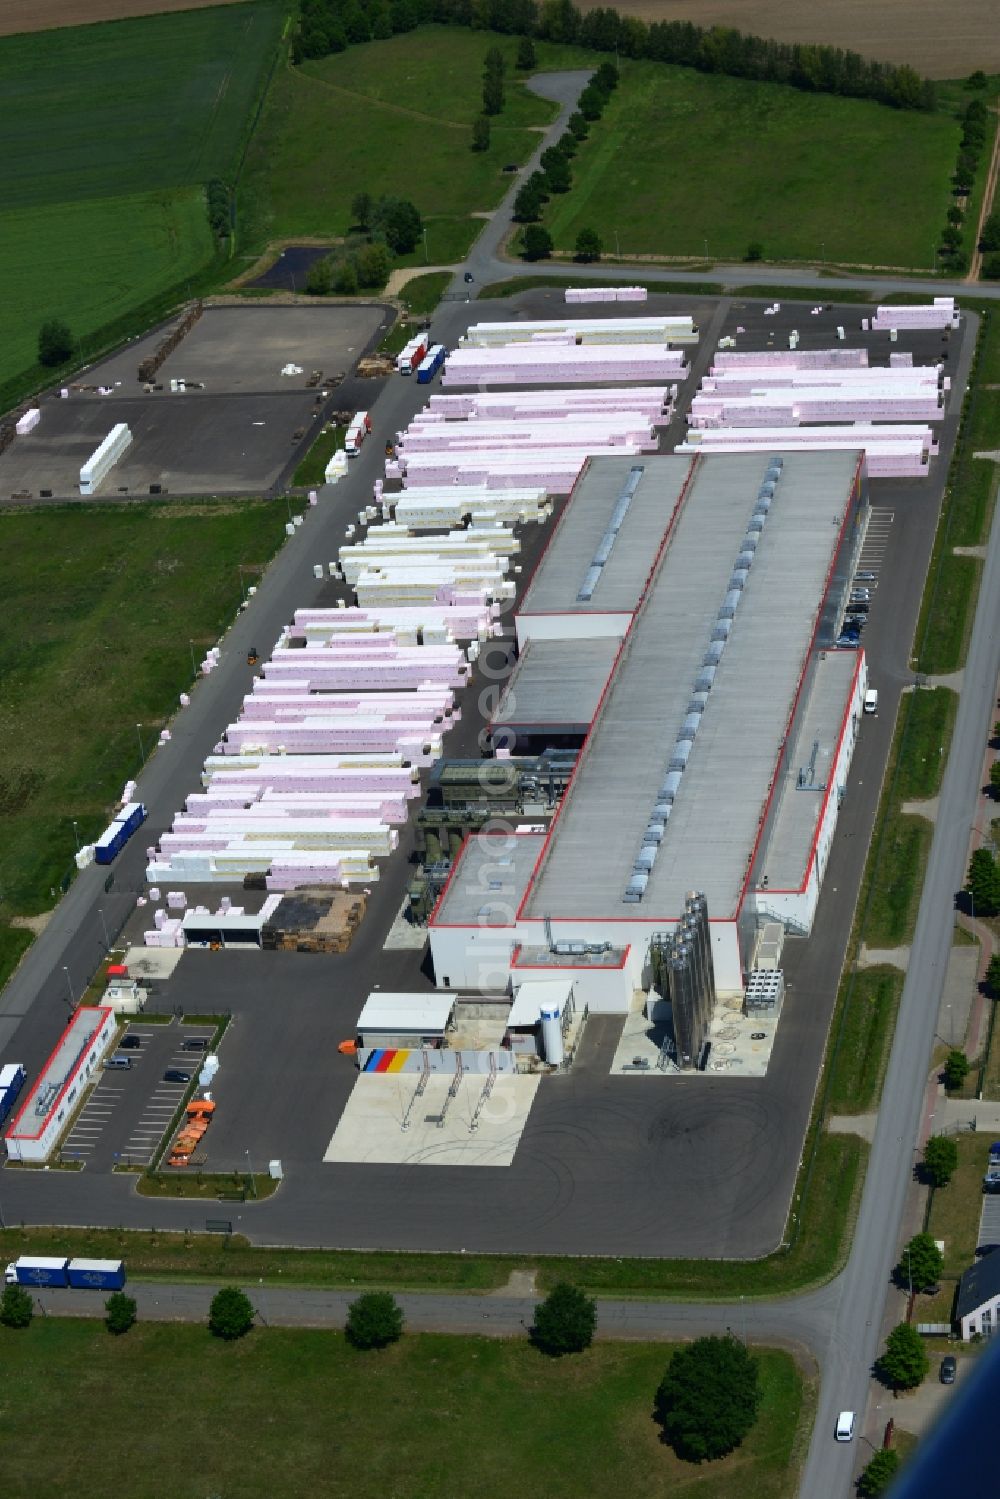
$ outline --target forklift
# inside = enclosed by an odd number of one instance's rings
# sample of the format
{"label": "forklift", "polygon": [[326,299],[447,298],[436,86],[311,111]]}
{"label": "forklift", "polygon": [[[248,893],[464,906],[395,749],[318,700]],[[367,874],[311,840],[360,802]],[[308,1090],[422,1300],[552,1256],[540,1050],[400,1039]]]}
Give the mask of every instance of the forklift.
{"label": "forklift", "polygon": [[257,648],[255,646],[251,646],[248,651],[247,656],[247,664],[251,666],[256,665],[259,659]]}

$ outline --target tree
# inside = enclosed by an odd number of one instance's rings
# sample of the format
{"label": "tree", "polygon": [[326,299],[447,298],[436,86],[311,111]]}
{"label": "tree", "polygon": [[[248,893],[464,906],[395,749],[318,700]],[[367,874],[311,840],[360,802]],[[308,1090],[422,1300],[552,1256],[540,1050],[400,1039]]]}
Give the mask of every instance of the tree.
{"label": "tree", "polygon": [[740,1341],[731,1336],[697,1338],[690,1346],[678,1350],[672,1357],[655,1396],[655,1413],[666,1439],[680,1458],[695,1462],[721,1457],[738,1447],[756,1420],[760,1399],[758,1362]]}
{"label": "tree", "polygon": [[755,240],[749,243],[744,255],[745,262],[757,262],[762,260],[764,252],[762,242]]}
{"label": "tree", "polygon": [[541,224],[528,223],[522,233],[522,253],[524,260],[535,261],[549,256],[553,248],[553,241],[548,231]]}
{"label": "tree", "polygon": [[992,790],[996,792],[1000,792],[1000,758],[992,763],[990,771],[990,785]]}
{"label": "tree", "polygon": [[347,1340],[356,1348],[362,1350],[383,1348],[399,1340],[403,1330],[403,1313],[391,1294],[386,1292],[370,1292],[361,1296],[349,1306],[345,1329]]}
{"label": "tree", "polygon": [[904,1248],[896,1269],[899,1286],[918,1292],[923,1292],[936,1284],[942,1272],[944,1263],[943,1254],[930,1234],[922,1232],[913,1236]]}
{"label": "tree", "polygon": [[483,152],[488,150],[490,145],[490,121],[486,115],[480,115],[474,120],[472,129],[471,148],[474,152]]}
{"label": "tree", "polygon": [[536,51],[534,43],[530,36],[524,34],[519,41],[516,59],[516,68],[520,71],[531,71],[536,67],[537,61]]}
{"label": "tree", "polygon": [[619,80],[619,72],[617,67],[609,61],[604,61],[599,65],[592,82],[608,96],[617,87]]}
{"label": "tree", "polygon": [[540,218],[543,205],[543,201],[540,194],[531,187],[530,183],[526,183],[520,188],[515,197],[512,214],[515,221],[521,223],[529,223],[536,222]]}
{"label": "tree", "polygon": [[973,914],[981,916],[994,916],[1000,911],[1000,866],[992,854],[986,849],[981,848],[974,851],[971,857],[966,889],[970,896]]}
{"label": "tree", "polygon": [[949,222],[942,231],[941,236],[941,244],[950,252],[959,248],[962,241],[962,235],[960,230],[954,225]]}
{"label": "tree", "polygon": [[41,364],[48,367],[58,366],[66,362],[74,352],[75,342],[73,335],[68,325],[60,319],[49,319],[43,323],[39,331],[38,342],[38,359]]}
{"label": "tree", "polygon": [[905,1390],[917,1387],[927,1374],[930,1364],[919,1333],[913,1325],[904,1322],[897,1325],[887,1337],[885,1351],[877,1362],[877,1372],[880,1378],[894,1390]]}
{"label": "tree", "polygon": [[589,132],[589,127],[587,121],[579,110],[570,115],[568,123],[568,128],[577,140],[582,140],[586,138]]}
{"label": "tree", "polygon": [[596,1303],[577,1287],[561,1282],[554,1287],[547,1298],[537,1306],[530,1340],[542,1351],[553,1356],[583,1351],[592,1343],[596,1324]]}
{"label": "tree", "polygon": [[579,232],[576,240],[575,251],[577,260],[586,263],[600,260],[603,248],[602,240],[594,229],[584,228]]}
{"label": "tree", "polygon": [[496,77],[502,80],[506,71],[506,63],[502,52],[498,47],[494,46],[487,51],[484,61],[484,77]]}
{"label": "tree", "polygon": [[556,143],[555,149],[558,151],[568,160],[572,159],[576,154],[578,149],[578,143],[576,137],[570,132],[566,130]]}
{"label": "tree", "polygon": [[21,1285],[14,1283],[5,1286],[0,1302],[0,1324],[13,1329],[23,1329],[30,1325],[33,1315],[34,1307],[31,1295]]}
{"label": "tree", "polygon": [[338,266],[332,282],[332,289],[336,294],[344,296],[353,296],[358,294],[359,284],[357,270],[353,259],[346,259]]}
{"label": "tree", "polygon": [[969,1072],[970,1066],[967,1058],[962,1050],[954,1049],[949,1052],[944,1065],[944,1077],[946,1089],[950,1091],[955,1091],[961,1087]]}
{"label": "tree", "polygon": [[329,257],[322,257],[313,263],[309,268],[306,279],[305,288],[310,295],[329,295],[332,284],[332,271]]}
{"label": "tree", "polygon": [[495,75],[488,75],[484,77],[482,98],[483,104],[483,112],[488,116],[500,115],[504,107],[504,90],[502,77]]}
{"label": "tree", "polygon": [[382,196],[375,205],[372,215],[372,228],[384,238],[389,247],[395,253],[401,255],[410,253],[420,240],[423,230],[421,216],[413,203],[408,200]]}
{"label": "tree", "polygon": [[362,288],[379,290],[384,287],[388,278],[390,266],[390,257],[386,246],[376,241],[362,247],[354,258],[354,263],[358,285]]}
{"label": "tree", "polygon": [[371,225],[374,201],[370,193],[366,191],[361,191],[352,198],[351,207],[352,221],[360,228],[367,231]]}
{"label": "tree", "polygon": [[934,1188],[943,1188],[948,1184],[958,1164],[958,1152],[956,1143],[949,1138],[941,1135],[933,1135],[928,1139],[923,1152],[923,1165],[927,1176]]}
{"label": "tree", "polygon": [[600,118],[606,103],[606,95],[591,83],[583,90],[578,101],[578,109],[585,121],[595,121]]}
{"label": "tree", "polygon": [[987,968],[985,978],[986,985],[994,999],[1000,996],[1000,953],[996,953],[990,958]]}
{"label": "tree", "polygon": [[105,1303],[106,1313],[105,1323],[108,1331],[115,1335],[121,1335],[130,1330],[137,1320],[137,1304],[135,1299],[121,1292],[114,1292]]}
{"label": "tree", "polygon": [[971,91],[984,89],[987,85],[987,78],[984,70],[976,70],[970,75],[966,81],[965,87]]}
{"label": "tree", "polygon": [[962,224],[964,217],[963,211],[958,205],[953,205],[948,208],[946,216],[949,223],[953,225],[958,226]]}
{"label": "tree", "polygon": [[559,194],[568,192],[572,182],[571,169],[565,156],[553,147],[551,158],[545,168],[545,177],[548,188],[551,193]]}
{"label": "tree", "polygon": [[238,1287],[223,1287],[216,1293],[211,1302],[208,1323],[209,1329],[215,1336],[228,1341],[236,1340],[246,1335],[252,1327],[254,1319],[254,1309],[248,1297]]}
{"label": "tree", "polygon": [[984,256],[981,268],[981,273],[984,279],[988,279],[995,280],[1000,279],[1000,254],[996,253],[992,253]]}
{"label": "tree", "polygon": [[995,212],[990,214],[984,223],[979,242],[979,248],[985,252],[995,252],[1000,250],[1000,212]]}
{"label": "tree", "polygon": [[898,1452],[890,1448],[882,1448],[876,1452],[859,1477],[857,1484],[857,1492],[861,1499],[877,1499],[884,1494],[899,1468],[900,1460]]}

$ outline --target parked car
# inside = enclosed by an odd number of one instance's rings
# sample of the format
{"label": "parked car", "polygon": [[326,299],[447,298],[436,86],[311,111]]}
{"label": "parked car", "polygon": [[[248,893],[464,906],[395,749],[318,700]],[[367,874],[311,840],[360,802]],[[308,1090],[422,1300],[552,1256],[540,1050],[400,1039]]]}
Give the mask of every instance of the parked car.
{"label": "parked car", "polygon": [[847,1410],[839,1413],[836,1425],[835,1437],[838,1442],[850,1442],[853,1438],[856,1415],[854,1411]]}
{"label": "parked car", "polygon": [[141,1036],[129,1033],[125,1035],[119,1043],[120,1049],[125,1050],[133,1050],[138,1049],[142,1046]]}
{"label": "parked car", "polygon": [[209,1044],[208,1040],[203,1038],[186,1038],[182,1044],[182,1049],[188,1051],[197,1051],[202,1052],[207,1051]]}
{"label": "parked car", "polygon": [[163,1075],[163,1080],[167,1082],[178,1083],[187,1083],[191,1081],[191,1073],[177,1068],[168,1068]]}
{"label": "parked car", "polygon": [[855,583],[876,582],[879,575],[873,571],[859,571],[854,576]]}
{"label": "parked car", "polygon": [[947,1385],[955,1383],[957,1373],[957,1359],[951,1355],[947,1355],[942,1360],[940,1368],[940,1383]]}

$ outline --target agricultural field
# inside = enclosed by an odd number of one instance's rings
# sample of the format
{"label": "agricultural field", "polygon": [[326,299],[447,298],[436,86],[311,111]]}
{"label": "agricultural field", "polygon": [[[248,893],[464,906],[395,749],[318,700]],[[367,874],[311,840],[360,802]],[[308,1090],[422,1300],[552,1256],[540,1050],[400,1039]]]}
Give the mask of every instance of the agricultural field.
{"label": "agricultural field", "polygon": [[[788,0],[620,0],[617,10],[649,21],[686,21],[705,27],[724,26],[790,43],[831,45],[857,52],[863,56],[897,64],[907,63],[925,76],[936,78],[962,77],[977,69],[1000,69],[1000,33],[994,0],[898,0],[826,0],[822,6],[788,4]],[[593,9],[600,0],[577,0],[582,11]]]}
{"label": "agricultural field", "polygon": [[43,7],[34,0],[0,0],[0,36],[56,29],[182,11],[190,11],[238,3],[242,0],[47,0]]}
{"label": "agricultural field", "polygon": [[62,316],[81,339],[138,304],[184,281],[211,263],[214,251],[202,194],[207,180],[235,173],[257,99],[274,58],[284,18],[280,6],[260,2],[98,26],[79,27],[3,38],[0,47],[0,275],[17,315],[9,317],[0,351],[0,386],[33,364],[38,324],[47,316]]}
{"label": "agricultural field", "polygon": [[[598,1344],[580,1356],[550,1360],[521,1340],[509,1341],[420,1335],[373,1355],[354,1352],[338,1332],[259,1328],[237,1345],[219,1343],[201,1326],[139,1324],[123,1337],[111,1337],[100,1323],[38,1317],[27,1331],[0,1330],[0,1347],[5,1373],[5,1490],[13,1499],[72,1492],[76,1499],[107,1499],[109,1472],[119,1499],[161,1499],[166,1471],[172,1499],[203,1499],[206,1494],[238,1494],[246,1499],[293,1499],[310,1492],[336,1499],[427,1499],[445,1492],[496,1499],[515,1491],[525,1499],[564,1499],[615,1491],[625,1473],[634,1499],[696,1494],[702,1499],[780,1499],[795,1492],[809,1400],[790,1354],[770,1350],[760,1354],[763,1397],[759,1420],[741,1449],[728,1458],[698,1466],[680,1462],[662,1442],[651,1416],[653,1395],[672,1352],[670,1345]],[[100,1441],[96,1443],[78,1413],[92,1404],[100,1410]],[[413,1390],[428,1392],[415,1404]]]}
{"label": "agricultural field", "polygon": [[[239,197],[241,250],[260,250],[270,240],[343,235],[350,226],[351,197],[359,191],[413,198],[428,224],[427,264],[443,264],[462,259],[482,225],[473,215],[496,208],[510,183],[501,168],[525,160],[537,144],[537,129],[551,121],[557,107],[528,92],[513,71],[516,38],[442,27],[428,27],[387,40],[352,47],[346,52],[285,70],[276,79],[248,154]],[[490,150],[474,154],[470,148],[472,122],[481,111],[482,64],[487,49],[495,44],[509,59],[505,111],[492,121]]]}
{"label": "agricultural field", "polygon": [[0,741],[5,746],[0,782],[0,986],[24,943],[9,918],[33,915],[52,907],[52,893],[72,866],[75,818],[82,840],[90,839],[106,825],[109,807],[140,759],[135,724],[144,723],[150,746],[192,678],[192,651],[203,654],[234,616],[242,593],[238,565],[267,562],[284,538],[286,507],[274,502],[117,506],[0,513],[0,700]]}
{"label": "agricultural field", "polygon": [[544,218],[558,249],[572,250],[580,228],[596,228],[608,250],[626,254],[740,259],[755,240],[769,261],[819,260],[854,265],[931,268],[949,197],[959,137],[958,123],[948,114],[919,115],[874,104],[645,62],[623,64],[620,86],[574,160],[572,191],[549,202]]}

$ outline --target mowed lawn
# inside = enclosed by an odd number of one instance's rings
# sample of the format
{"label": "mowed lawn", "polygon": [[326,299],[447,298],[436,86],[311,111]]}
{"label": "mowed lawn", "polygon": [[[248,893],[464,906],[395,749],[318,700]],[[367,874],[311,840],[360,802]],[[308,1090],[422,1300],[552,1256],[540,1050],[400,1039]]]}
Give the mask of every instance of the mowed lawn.
{"label": "mowed lawn", "polygon": [[73,863],[75,818],[83,840],[91,840],[106,824],[110,807],[140,759],[135,723],[143,723],[148,748],[192,679],[190,639],[199,660],[234,615],[242,593],[238,564],[267,563],[283,539],[288,512],[276,502],[72,508],[0,514],[0,743],[0,886],[3,919],[50,908],[50,893]]}
{"label": "mowed lawn", "polygon": [[[412,198],[427,221],[429,263],[459,260],[482,226],[468,215],[495,209],[509,186],[503,166],[523,162],[538,144],[537,130],[552,120],[557,106],[528,92],[513,70],[517,39],[442,27],[429,27],[391,39],[352,47],[347,52],[287,70],[275,80],[263,118],[249,150],[240,193],[241,248],[262,249],[267,241],[304,235],[337,237],[351,226],[350,200],[360,191]],[[509,60],[505,111],[491,122],[491,146],[485,153],[470,150],[472,122],[481,111],[482,68],[486,52],[494,44]]]}
{"label": "mowed lawn", "polygon": [[0,263],[4,279],[5,337],[0,344],[0,380],[32,366],[36,359],[38,326],[48,317],[61,317],[79,339],[117,318],[126,306],[139,305],[165,288],[196,275],[215,253],[201,189],[190,189],[21,207],[0,215]]}
{"label": "mowed lawn", "polygon": [[214,253],[204,202],[204,184],[213,177],[231,178],[238,163],[254,106],[275,53],[284,19],[280,6],[259,2],[0,39],[0,270],[6,313],[0,351],[0,384],[34,365],[38,327],[47,316],[62,316],[80,339],[209,265]]}
{"label": "mowed lawn", "polygon": [[592,226],[613,252],[616,232],[622,253],[740,259],[752,241],[759,241],[767,260],[810,260],[929,269],[946,212],[959,138],[958,125],[950,115],[896,111],[874,104],[648,63],[622,65],[621,85],[574,161],[572,192],[551,201],[544,217],[559,249],[572,249],[579,229]]}
{"label": "mowed lawn", "polygon": [[205,1499],[206,1495],[296,1499],[308,1493],[334,1499],[439,1499],[446,1494],[492,1499],[567,1499],[626,1492],[634,1499],[777,1499],[797,1491],[796,1431],[803,1414],[803,1389],[790,1355],[770,1351],[761,1356],[764,1397],[759,1422],[741,1450],[724,1460],[698,1467],[678,1462],[651,1419],[653,1396],[672,1350],[666,1345],[599,1344],[582,1356],[551,1361],[521,1342],[415,1336],[380,1354],[356,1354],[339,1333],[259,1328],[235,1346],[215,1342],[204,1327],[139,1325],[123,1338],[112,1338],[100,1324],[38,1318],[26,1332],[2,1330],[5,1494],[11,1499],[70,1493],[77,1499],[107,1499],[110,1478],[117,1499]]}

